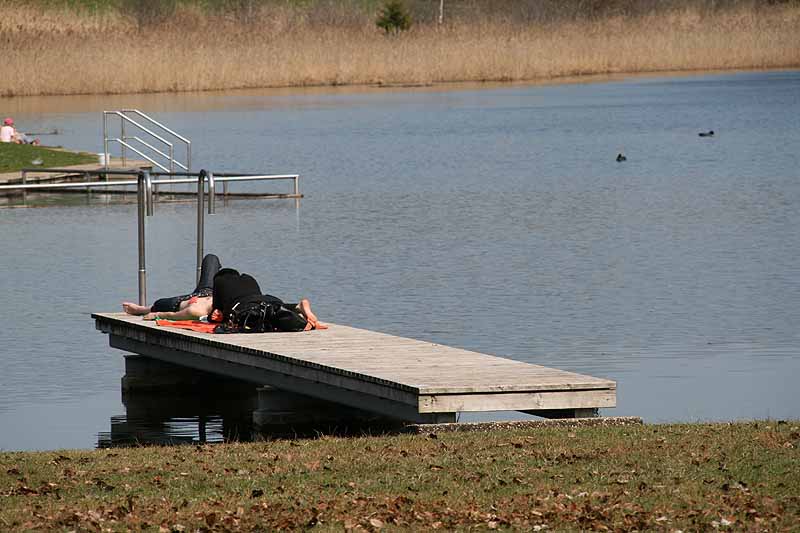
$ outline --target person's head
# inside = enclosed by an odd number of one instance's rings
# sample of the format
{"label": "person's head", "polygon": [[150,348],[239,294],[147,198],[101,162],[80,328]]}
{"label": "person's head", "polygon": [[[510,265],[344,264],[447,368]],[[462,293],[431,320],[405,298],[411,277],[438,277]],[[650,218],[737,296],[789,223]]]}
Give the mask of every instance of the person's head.
{"label": "person's head", "polygon": [[13,126],[14,122],[12,118],[8,117],[10,118],[5,118],[5,119],[3,123],[6,126]]}

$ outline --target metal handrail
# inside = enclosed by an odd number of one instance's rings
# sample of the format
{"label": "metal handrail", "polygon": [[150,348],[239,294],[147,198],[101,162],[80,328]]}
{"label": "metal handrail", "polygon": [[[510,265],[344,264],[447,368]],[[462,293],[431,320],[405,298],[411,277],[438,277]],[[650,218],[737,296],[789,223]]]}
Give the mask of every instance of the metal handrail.
{"label": "metal handrail", "polygon": [[[117,142],[124,147],[130,148],[133,151],[142,157],[150,162],[166,171],[169,171],[169,169],[148,156],[144,153],[140,151],[133,146],[120,139],[110,139],[107,141],[113,142]],[[106,165],[108,164],[108,160],[106,157]]]}
{"label": "metal handrail", "polygon": [[[80,172],[87,176],[111,174],[116,175],[138,175],[136,180],[99,181],[91,182],[57,183],[28,183],[8,185],[0,185],[0,190],[9,190],[18,189],[24,192],[31,189],[57,189],[127,186],[137,185],[138,249],[139,267],[138,271],[139,305],[146,305],[146,266],[145,217],[154,215],[153,194],[153,186],[161,184],[197,183],[197,281],[199,281],[204,250],[204,198],[206,194],[205,184],[208,183],[209,204],[208,214],[215,214],[215,182],[242,181],[257,181],[283,179],[293,179],[296,198],[298,194],[298,174],[279,175],[214,173],[203,170],[196,173],[188,172],[162,173],[143,170],[136,172],[121,170],[86,170]],[[65,169],[23,169],[23,172],[35,171],[45,173],[63,173]],[[154,176],[181,176],[177,179],[153,179]]]}
{"label": "metal handrail", "polygon": [[188,171],[191,169],[191,141],[187,138],[181,135],[137,109],[124,109],[120,111],[125,114],[129,113],[133,113],[141,117],[150,123],[160,128],[182,142],[186,145],[186,152],[187,162],[185,166],[181,164],[172,157],[171,160],[182,168]]}
{"label": "metal handrail", "polygon": [[185,170],[189,168],[178,161],[174,159],[174,147],[170,145],[170,154],[163,152],[156,147],[150,144],[144,140],[138,137],[134,136],[132,137],[126,137],[125,139],[135,140],[148,148],[154,152],[169,160],[171,165],[176,165]]}
{"label": "metal handrail", "polygon": [[165,131],[182,141],[188,144],[192,144],[190,140],[182,136],[164,125],[153,119],[149,116],[136,109],[122,109],[121,112],[124,113],[134,113],[138,115],[161,128]]}
{"label": "metal handrail", "polygon": [[[104,168],[108,168],[109,158],[109,142],[118,142],[121,146],[123,166],[126,163],[126,149],[130,149],[155,165],[169,172],[174,171],[176,166],[188,171],[191,169],[191,141],[141,111],[134,109],[123,109],[116,111],[103,111],[103,146],[105,162]],[[175,159],[175,149],[174,144],[143,124],[126,115],[130,113],[142,118],[149,126],[158,128],[186,145],[186,165]],[[168,154],[158,149],[139,137],[126,135],[126,124],[130,124],[151,137],[165,144],[168,148]],[[128,141],[135,141],[140,143],[161,156],[167,159],[169,168],[157,162],[140,151],[135,149]],[[110,138],[108,134],[108,116],[116,116],[120,118],[121,135],[116,138]]]}
{"label": "metal handrail", "polygon": [[[31,189],[108,187],[137,185],[137,180],[116,180],[113,181],[79,182],[67,183],[29,183],[0,185],[0,190]],[[215,182],[261,181],[280,180],[286,180],[290,179],[296,182],[299,178],[299,174],[280,174],[274,175],[239,173],[213,173],[212,178]],[[137,175],[142,171],[124,170],[79,170],[67,168],[23,168],[20,172],[55,173],[77,173],[87,175]],[[190,178],[199,176],[200,172],[149,172],[150,176],[182,176],[188,179],[181,179],[151,180],[153,185],[174,184],[192,184],[198,181]],[[295,183],[295,195],[299,192]]]}
{"label": "metal handrail", "polygon": [[[77,182],[67,183],[37,183],[0,185],[0,190],[13,190],[18,189],[22,190],[39,189],[61,189],[80,188],[103,187],[126,186],[136,185],[139,182],[135,180],[117,180],[115,181]],[[275,179],[291,179],[298,176],[294,175],[279,176],[263,175],[222,177],[212,174],[212,179],[216,182],[253,181],[267,181]],[[166,179],[150,179],[152,185],[177,184],[192,184],[197,183],[197,179],[185,178],[187,179],[176,179],[172,180]],[[119,172],[116,174],[123,174],[136,175],[139,171],[123,173]],[[84,173],[88,174],[97,173],[93,171],[85,171]],[[149,173],[152,176],[161,174]]]}

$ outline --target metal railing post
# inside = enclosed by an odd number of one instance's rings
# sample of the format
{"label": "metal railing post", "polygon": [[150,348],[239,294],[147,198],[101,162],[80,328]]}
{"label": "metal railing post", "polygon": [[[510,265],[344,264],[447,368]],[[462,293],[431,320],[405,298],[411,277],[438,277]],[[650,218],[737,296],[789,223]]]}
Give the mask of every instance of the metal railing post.
{"label": "metal railing post", "polygon": [[[21,176],[22,184],[25,185],[27,184],[27,171],[22,170]],[[23,206],[27,204],[27,188],[23,188],[22,193]]]}
{"label": "metal railing post", "polygon": [[[123,168],[127,166],[126,161],[126,148],[124,144],[122,144],[121,150],[122,164]],[[125,119],[120,120],[121,126],[121,139],[123,143],[127,140],[125,134]]]}
{"label": "metal railing post", "polygon": [[104,168],[108,170],[109,164],[108,144],[107,121],[108,116],[106,110],[103,113],[103,138]]}
{"label": "metal railing post", "polygon": [[199,284],[204,250],[204,191],[205,179],[207,174],[205,170],[201,169],[198,175],[197,192],[197,264],[196,283],[197,281]]}
{"label": "metal railing post", "polygon": [[146,212],[147,216],[151,216],[154,214],[153,193],[153,186],[151,176],[149,170],[143,170],[142,173],[145,185],[145,194]]}
{"label": "metal railing post", "polygon": [[214,176],[212,172],[207,172],[208,180],[208,197],[209,199],[208,214],[211,215],[215,214],[215,185]]}
{"label": "metal railing post", "polygon": [[146,274],[145,251],[145,223],[146,209],[145,176],[143,171],[138,174],[138,183],[137,187],[138,199],[138,260],[139,264],[138,269],[138,281],[139,305],[143,306],[147,305],[146,292]]}

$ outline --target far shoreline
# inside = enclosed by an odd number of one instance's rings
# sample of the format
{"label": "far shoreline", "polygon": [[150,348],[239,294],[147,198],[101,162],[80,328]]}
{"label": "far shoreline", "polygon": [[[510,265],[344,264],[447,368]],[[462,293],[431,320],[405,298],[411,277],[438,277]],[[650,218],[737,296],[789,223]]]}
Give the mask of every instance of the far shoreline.
{"label": "far shoreline", "polygon": [[11,96],[174,94],[279,89],[295,91],[347,87],[349,91],[396,88],[445,90],[501,84],[545,85],[605,81],[634,76],[675,76],[703,72],[787,69],[800,68],[800,51],[793,37],[800,32],[800,6],[794,3],[752,4],[731,1],[671,0],[667,3],[589,6],[581,2],[526,2],[475,4],[474,9],[451,10],[445,22],[433,16],[429,3],[408,4],[414,23],[400,31],[384,31],[375,24],[381,4],[312,2],[279,7],[265,0],[242,12],[214,9],[191,0],[173,9],[165,2],[156,0],[151,11],[108,5],[103,13],[24,2],[16,6],[0,6],[0,29],[6,37],[0,94]]}
{"label": "far shoreline", "polygon": [[679,78],[760,73],[800,72],[800,65],[793,67],[769,68],[706,69],[647,71],[572,75],[509,81],[489,80],[389,83],[353,84],[319,84],[199,90],[145,91],[141,92],[65,94],[0,96],[0,101],[8,114],[30,112],[25,104],[34,104],[36,112],[49,112],[40,104],[47,101],[66,100],[151,98],[193,96],[277,96],[347,94],[377,94],[391,92],[442,92],[498,89],[520,87],[551,87],[563,85],[598,84],[629,81],[638,79]]}

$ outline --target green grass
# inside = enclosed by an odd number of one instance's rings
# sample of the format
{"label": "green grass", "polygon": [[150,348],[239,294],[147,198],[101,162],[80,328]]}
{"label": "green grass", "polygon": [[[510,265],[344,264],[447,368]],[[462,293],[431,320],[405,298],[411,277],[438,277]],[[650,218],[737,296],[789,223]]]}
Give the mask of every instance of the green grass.
{"label": "green grass", "polygon": [[[41,146],[27,145],[20,145],[8,143],[0,143],[0,173],[14,172],[26,168],[32,168],[37,166],[55,168],[92,163],[96,163],[98,159],[96,154],[70,152]],[[33,162],[38,160],[42,162],[38,166]]]}
{"label": "green grass", "polygon": [[800,524],[800,422],[775,422],[546,429],[347,438],[218,445],[0,454],[0,530],[161,531],[297,530],[312,527],[325,531],[358,530],[463,530],[467,529],[665,531],[737,530],[792,531]]}

